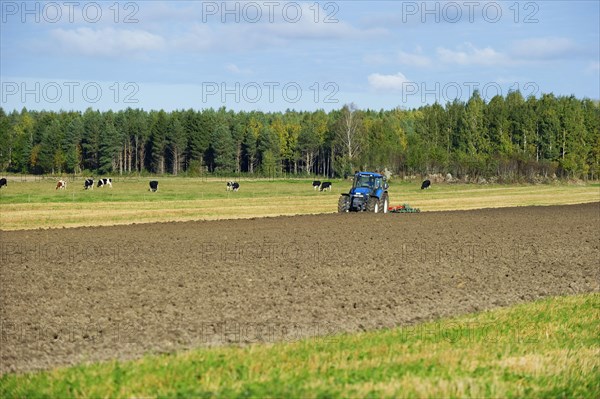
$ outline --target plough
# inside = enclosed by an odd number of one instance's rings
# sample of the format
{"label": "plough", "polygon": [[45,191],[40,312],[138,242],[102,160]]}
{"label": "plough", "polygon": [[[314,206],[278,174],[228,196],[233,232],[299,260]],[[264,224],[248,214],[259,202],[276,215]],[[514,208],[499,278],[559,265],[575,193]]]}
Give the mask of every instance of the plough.
{"label": "plough", "polygon": [[401,205],[395,206],[391,206],[388,208],[388,212],[393,213],[419,213],[421,209],[417,208],[414,208],[407,204],[403,204]]}

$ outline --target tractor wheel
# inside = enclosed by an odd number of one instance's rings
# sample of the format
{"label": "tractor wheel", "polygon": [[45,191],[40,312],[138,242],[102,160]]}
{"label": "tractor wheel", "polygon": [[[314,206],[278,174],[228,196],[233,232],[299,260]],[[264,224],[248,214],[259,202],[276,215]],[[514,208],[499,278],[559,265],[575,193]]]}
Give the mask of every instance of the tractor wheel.
{"label": "tractor wheel", "polygon": [[382,196],[382,197],[379,202],[379,212],[382,213],[388,213],[389,203],[388,194],[386,193],[385,192]]}
{"label": "tractor wheel", "polygon": [[350,198],[347,196],[341,195],[338,201],[338,212],[340,213],[349,212],[350,206]]}
{"label": "tractor wheel", "polygon": [[366,207],[367,212],[376,213],[380,212],[379,199],[376,197],[370,197],[368,200]]}

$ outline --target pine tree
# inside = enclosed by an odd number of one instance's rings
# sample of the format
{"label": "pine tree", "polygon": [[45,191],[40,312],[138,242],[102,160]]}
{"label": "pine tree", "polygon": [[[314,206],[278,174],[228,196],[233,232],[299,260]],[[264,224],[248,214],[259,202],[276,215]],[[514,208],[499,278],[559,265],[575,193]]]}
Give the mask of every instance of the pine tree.
{"label": "pine tree", "polygon": [[185,162],[184,157],[187,141],[187,139],[184,128],[180,120],[180,114],[173,114],[170,119],[168,134],[168,155],[169,153],[168,161],[172,175],[177,175],[181,169],[182,165]]}
{"label": "pine tree", "polygon": [[102,123],[102,117],[99,111],[94,111],[90,108],[88,108],[83,115],[84,133],[82,140],[82,149],[84,169],[97,170],[100,164],[99,159],[101,139]]}
{"label": "pine tree", "polygon": [[280,167],[278,167],[279,159],[276,154],[280,154],[278,138],[271,128],[270,126],[265,126],[260,132],[257,141],[257,148],[259,156],[259,163],[261,166],[261,171],[271,176],[277,175],[280,171]]}
{"label": "pine tree", "polygon": [[14,150],[17,140],[15,132],[10,125],[9,119],[1,106],[0,109],[0,170],[8,170],[12,169],[12,164]]}
{"label": "pine tree", "polygon": [[232,173],[235,169],[235,144],[228,126],[224,123],[220,123],[213,132],[213,137],[211,145],[214,150],[214,162],[213,171],[220,173]]}
{"label": "pine tree", "polygon": [[54,114],[50,123],[46,127],[42,136],[38,165],[42,173],[56,173],[61,174],[64,169],[66,159],[62,149],[59,144],[63,142],[65,133],[60,119]]}
{"label": "pine tree", "polygon": [[69,123],[66,128],[65,143],[67,149],[65,154],[66,168],[69,173],[81,173],[81,142],[84,130],[83,122],[81,117],[74,117]]}
{"label": "pine tree", "polygon": [[100,144],[98,172],[102,174],[107,174],[115,171],[116,167],[116,158],[120,150],[122,141],[119,133],[115,125],[115,115],[111,110],[104,115],[104,125],[100,135]]}
{"label": "pine tree", "polygon": [[242,163],[245,167],[242,168],[242,170],[253,174],[258,161],[258,139],[264,125],[256,115],[251,115],[248,121],[242,144]]}
{"label": "pine tree", "polygon": [[151,118],[150,136],[148,144],[149,152],[148,152],[150,163],[150,170],[155,173],[161,174],[165,174],[165,156],[167,145],[167,136],[169,128],[169,122],[167,114],[164,110],[160,110],[159,112],[153,113]]}

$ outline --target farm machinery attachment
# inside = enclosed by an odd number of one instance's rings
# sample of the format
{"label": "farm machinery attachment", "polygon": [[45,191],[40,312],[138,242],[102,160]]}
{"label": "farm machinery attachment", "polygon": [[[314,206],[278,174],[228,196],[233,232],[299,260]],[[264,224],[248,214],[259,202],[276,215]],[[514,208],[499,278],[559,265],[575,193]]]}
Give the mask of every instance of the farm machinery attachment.
{"label": "farm machinery attachment", "polygon": [[417,208],[414,208],[407,204],[403,204],[403,205],[389,207],[388,211],[391,213],[419,213],[421,209]]}

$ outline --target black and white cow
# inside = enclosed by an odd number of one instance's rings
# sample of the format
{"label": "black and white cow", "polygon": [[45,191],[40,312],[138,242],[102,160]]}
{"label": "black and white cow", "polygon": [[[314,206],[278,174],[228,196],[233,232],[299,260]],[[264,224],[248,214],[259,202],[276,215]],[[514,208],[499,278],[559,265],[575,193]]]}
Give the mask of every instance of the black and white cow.
{"label": "black and white cow", "polygon": [[0,178],[0,188],[4,187],[2,186],[7,186],[7,179],[5,178]]}
{"label": "black and white cow", "polygon": [[320,191],[324,191],[327,190],[331,191],[332,187],[332,183],[330,182],[323,182],[320,187]]}
{"label": "black and white cow", "polygon": [[59,180],[57,183],[55,190],[62,189],[66,189],[67,182],[63,180]]}
{"label": "black and white cow", "polygon": [[227,184],[227,191],[238,191],[239,187],[240,187],[239,183],[238,183],[234,181],[228,181]]}
{"label": "black and white cow", "polygon": [[313,181],[312,186],[313,186],[313,190],[317,190],[320,187],[321,183],[320,181]]}
{"label": "black and white cow", "polygon": [[426,180],[422,182],[421,189],[424,190],[422,189],[427,189],[429,188],[431,184],[430,180]]}
{"label": "black and white cow", "polygon": [[156,192],[158,189],[158,181],[150,181],[149,184],[149,191]]}
{"label": "black and white cow", "polygon": [[84,188],[85,190],[92,189],[93,191],[94,181],[94,180],[90,178],[89,178],[84,181]]}
{"label": "black and white cow", "polygon": [[103,187],[107,185],[111,188],[112,188],[112,179],[110,178],[99,178],[97,186],[99,187]]}

